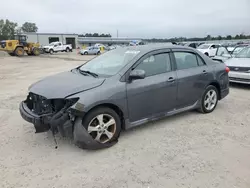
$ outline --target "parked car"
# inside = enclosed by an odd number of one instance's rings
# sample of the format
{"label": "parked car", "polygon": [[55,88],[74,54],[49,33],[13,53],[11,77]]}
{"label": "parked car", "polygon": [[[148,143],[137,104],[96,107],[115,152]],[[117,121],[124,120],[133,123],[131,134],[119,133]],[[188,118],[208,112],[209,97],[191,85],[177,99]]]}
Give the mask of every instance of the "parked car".
{"label": "parked car", "polygon": [[196,109],[203,113],[210,113],[216,108],[217,102],[227,96],[229,91],[228,69],[225,64],[216,62],[194,49],[176,45],[162,45],[158,46],[150,45],[143,45],[143,46],[120,48],[107,52],[74,69],[48,77],[30,86],[28,96],[20,105],[20,112],[22,117],[27,121],[34,124],[37,133],[52,130],[53,134],[59,131],[62,135],[72,136],[74,140],[80,147],[94,149],[108,147],[116,143],[120,134],[121,130],[131,128],[147,122],[152,121],[168,116],[190,110]]}
{"label": "parked car", "polygon": [[217,48],[216,53],[214,57],[212,57],[213,60],[218,61],[222,63],[223,63],[227,60],[233,57],[227,49],[226,47],[222,46],[221,46]]}
{"label": "parked car", "polygon": [[210,57],[211,57],[215,56],[217,48],[222,45],[216,44],[203,44],[199,46],[198,45],[197,50],[198,50],[204,54]]}
{"label": "parked car", "polygon": [[102,52],[100,52],[100,48],[97,46],[93,46],[91,47],[87,47],[86,49],[82,49],[80,52],[81,55],[98,55]]}
{"label": "parked car", "polygon": [[250,84],[250,46],[248,46],[243,49],[232,58],[226,61],[225,60],[225,64],[230,68],[229,78],[230,82],[233,82],[245,84]]}
{"label": "parked car", "polygon": [[72,52],[72,45],[70,44],[63,44],[60,42],[53,42],[51,43],[47,46],[43,46],[43,48],[44,52],[52,54],[55,52]]}
{"label": "parked car", "polygon": [[193,48],[197,48],[198,47],[198,43],[192,42],[187,42],[189,43],[185,43],[184,46],[192,47]]}
{"label": "parked car", "polygon": [[236,46],[235,46],[233,50],[231,52],[232,55],[234,56],[239,53],[242,49],[250,45],[248,44],[241,44]]}
{"label": "parked car", "polygon": [[112,45],[114,46],[109,46],[109,49],[112,50],[116,49],[118,47],[116,46]]}

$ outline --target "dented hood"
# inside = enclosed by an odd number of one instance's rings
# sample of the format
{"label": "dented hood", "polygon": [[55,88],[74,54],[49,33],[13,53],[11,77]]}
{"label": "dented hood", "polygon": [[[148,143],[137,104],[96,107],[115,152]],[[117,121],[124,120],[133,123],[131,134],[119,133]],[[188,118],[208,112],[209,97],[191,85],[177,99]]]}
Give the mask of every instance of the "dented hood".
{"label": "dented hood", "polygon": [[68,71],[70,72],[65,72],[50,76],[33,84],[29,87],[29,91],[36,94],[46,97],[47,99],[56,98],[64,98],[70,95],[91,89],[99,86],[102,85],[105,79],[103,78],[95,78],[90,75],[86,75],[86,76],[79,73],[75,73]]}

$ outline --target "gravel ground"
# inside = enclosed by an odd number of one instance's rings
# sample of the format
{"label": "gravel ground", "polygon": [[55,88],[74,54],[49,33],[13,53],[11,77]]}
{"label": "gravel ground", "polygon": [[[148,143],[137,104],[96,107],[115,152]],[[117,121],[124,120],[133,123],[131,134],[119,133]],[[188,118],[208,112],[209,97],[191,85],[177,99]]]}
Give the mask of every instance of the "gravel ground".
{"label": "gravel ground", "polygon": [[89,187],[119,188],[123,187],[140,188],[173,188],[177,187],[188,188],[208,188],[212,187],[227,188],[250,188],[250,87],[235,85],[231,86],[230,95],[219,103],[216,110],[212,113],[205,115],[194,112],[188,112],[159,121],[138,127],[122,133],[117,145],[107,149],[95,151],[82,150],[73,145],[70,140],[58,137],[59,146],[56,150],[51,133],[34,134],[34,129],[32,125],[26,122],[20,117],[18,109],[19,103],[26,97],[28,85],[46,76],[72,68],[83,63],[82,59],[73,58],[65,60],[57,54],[58,58],[50,58],[49,56],[16,58],[17,57],[0,57],[0,144],[0,188],[12,187],[39,188]]}

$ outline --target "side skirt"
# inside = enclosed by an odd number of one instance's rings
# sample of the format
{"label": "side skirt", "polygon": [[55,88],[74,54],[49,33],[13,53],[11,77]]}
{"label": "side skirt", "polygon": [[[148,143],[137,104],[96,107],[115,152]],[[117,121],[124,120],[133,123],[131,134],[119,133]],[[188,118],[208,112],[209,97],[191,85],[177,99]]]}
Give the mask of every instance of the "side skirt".
{"label": "side skirt", "polygon": [[137,121],[131,122],[127,118],[125,121],[125,130],[141,125],[149,122],[155,121],[161,119],[165,117],[171,116],[179,113],[191,110],[198,108],[200,103],[199,101],[200,100],[196,101],[193,105],[178,109],[175,109],[171,111],[165,112],[160,113],[147,118],[142,119]]}

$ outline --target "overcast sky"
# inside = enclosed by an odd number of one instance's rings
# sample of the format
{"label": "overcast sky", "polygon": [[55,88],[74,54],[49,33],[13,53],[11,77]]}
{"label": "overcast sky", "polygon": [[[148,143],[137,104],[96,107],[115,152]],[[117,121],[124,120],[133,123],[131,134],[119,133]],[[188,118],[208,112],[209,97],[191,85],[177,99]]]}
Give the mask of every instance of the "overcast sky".
{"label": "overcast sky", "polygon": [[40,32],[75,33],[79,34],[88,32],[109,33],[115,37],[117,28],[119,32],[119,37],[166,38],[184,36],[190,37],[212,35],[225,35],[230,34],[234,35],[240,33],[250,34],[250,0],[158,0],[1,0],[0,5],[0,18],[11,20],[21,24],[27,21],[36,23]]}

